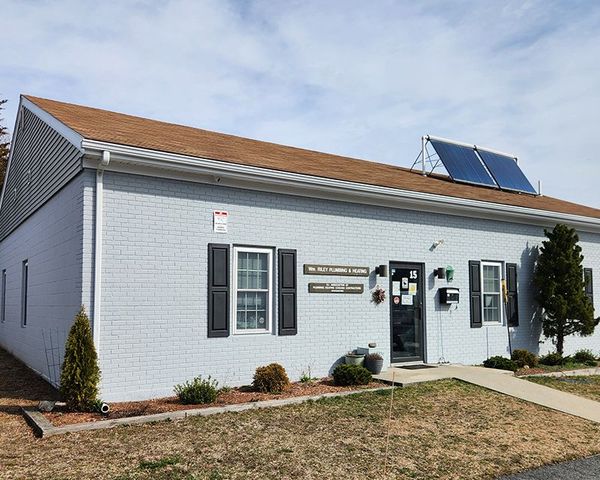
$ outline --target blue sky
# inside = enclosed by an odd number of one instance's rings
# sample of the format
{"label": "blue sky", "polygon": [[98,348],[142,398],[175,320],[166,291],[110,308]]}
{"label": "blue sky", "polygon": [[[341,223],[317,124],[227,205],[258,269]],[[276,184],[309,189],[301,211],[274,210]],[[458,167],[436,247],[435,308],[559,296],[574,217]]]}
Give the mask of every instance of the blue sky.
{"label": "blue sky", "polygon": [[427,133],[516,153],[532,184],[541,178],[546,194],[600,208],[600,163],[596,158],[600,141],[600,3],[592,1],[384,1],[223,1],[197,0],[116,2],[4,0],[2,4],[4,42],[0,84],[0,96],[9,99],[5,120],[11,129],[20,92],[307,148],[410,167],[420,148],[420,136]]}

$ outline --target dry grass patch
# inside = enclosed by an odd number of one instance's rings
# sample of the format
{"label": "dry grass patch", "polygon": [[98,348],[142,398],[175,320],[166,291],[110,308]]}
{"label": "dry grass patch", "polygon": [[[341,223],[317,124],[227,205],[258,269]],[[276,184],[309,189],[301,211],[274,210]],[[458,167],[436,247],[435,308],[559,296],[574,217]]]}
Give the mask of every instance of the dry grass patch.
{"label": "dry grass patch", "polygon": [[589,376],[574,376],[552,377],[541,376],[537,377],[527,377],[526,379],[535,383],[591,399],[600,402],[600,375],[591,375]]}
{"label": "dry grass patch", "polygon": [[[37,439],[20,419],[15,421],[20,429],[0,438],[0,478],[13,479],[171,479],[318,479],[341,478],[349,479],[382,478],[390,391],[317,401],[289,407],[191,418],[185,421],[160,423]],[[488,478],[548,463],[600,453],[600,426],[470,385],[450,380],[412,386],[395,390],[391,431],[389,479],[471,479]]]}

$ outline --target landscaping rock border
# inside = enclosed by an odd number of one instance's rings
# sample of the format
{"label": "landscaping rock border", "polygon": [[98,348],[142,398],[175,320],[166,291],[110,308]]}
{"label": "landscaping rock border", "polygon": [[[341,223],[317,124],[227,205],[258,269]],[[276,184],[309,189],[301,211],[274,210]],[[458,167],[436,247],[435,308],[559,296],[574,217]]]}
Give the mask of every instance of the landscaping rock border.
{"label": "landscaping rock border", "polygon": [[118,426],[134,425],[171,420],[179,420],[194,416],[207,416],[230,412],[239,412],[256,409],[279,407],[300,404],[305,402],[372,392],[389,390],[399,386],[388,386],[359,390],[327,393],[311,396],[291,397],[287,398],[244,403],[215,407],[200,408],[129,417],[59,426],[55,426],[35,407],[22,407],[22,412],[25,419],[32,428],[35,435],[42,438],[55,435],[111,428]]}

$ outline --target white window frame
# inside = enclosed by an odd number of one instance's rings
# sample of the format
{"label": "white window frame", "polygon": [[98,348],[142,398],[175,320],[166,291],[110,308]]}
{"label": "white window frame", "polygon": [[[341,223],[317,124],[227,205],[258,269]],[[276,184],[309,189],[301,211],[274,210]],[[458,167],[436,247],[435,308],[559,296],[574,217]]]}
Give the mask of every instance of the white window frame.
{"label": "white window frame", "polygon": [[[481,315],[482,325],[493,326],[503,325],[504,315],[504,303],[502,282],[505,277],[504,274],[504,266],[503,262],[495,261],[480,261],[480,277],[481,299]],[[485,307],[484,305],[485,295],[495,294],[495,292],[486,292],[484,286],[484,266],[489,266],[498,267],[499,271],[499,285],[500,289],[498,294],[499,298],[499,321],[485,321]]]}
{"label": "white window frame", "polygon": [[[232,330],[234,335],[271,334],[273,326],[273,316],[272,312],[273,308],[273,249],[269,248],[234,246],[233,252],[232,299],[232,318],[233,328]],[[260,253],[264,253],[268,255],[268,270],[267,309],[266,329],[237,329],[237,307],[238,285],[238,252]],[[242,291],[266,291],[263,289],[242,289]]]}

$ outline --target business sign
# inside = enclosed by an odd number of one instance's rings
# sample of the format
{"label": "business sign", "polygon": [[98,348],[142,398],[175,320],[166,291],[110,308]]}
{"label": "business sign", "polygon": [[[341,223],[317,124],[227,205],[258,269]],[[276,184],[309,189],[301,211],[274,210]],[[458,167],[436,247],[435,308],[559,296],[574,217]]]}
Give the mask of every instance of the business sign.
{"label": "business sign", "polygon": [[329,265],[308,264],[304,264],[304,274],[311,275],[320,275],[343,276],[355,276],[368,277],[370,271],[369,267],[353,266]]}
{"label": "business sign", "polygon": [[336,283],[309,283],[309,293],[324,293],[333,294],[337,293],[342,294],[362,294],[364,291],[364,284]]}
{"label": "business sign", "polygon": [[219,233],[227,233],[228,229],[228,211],[213,211],[213,231]]}

